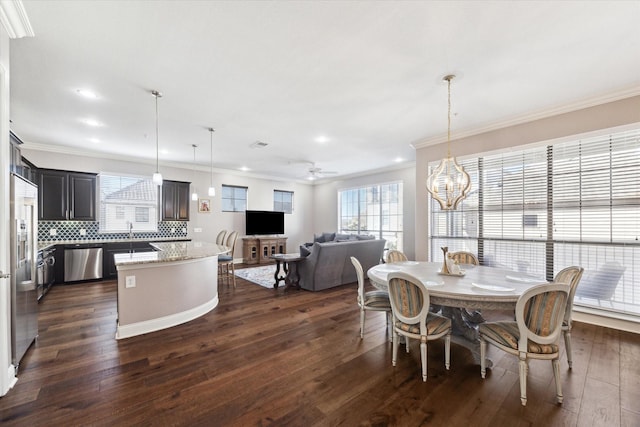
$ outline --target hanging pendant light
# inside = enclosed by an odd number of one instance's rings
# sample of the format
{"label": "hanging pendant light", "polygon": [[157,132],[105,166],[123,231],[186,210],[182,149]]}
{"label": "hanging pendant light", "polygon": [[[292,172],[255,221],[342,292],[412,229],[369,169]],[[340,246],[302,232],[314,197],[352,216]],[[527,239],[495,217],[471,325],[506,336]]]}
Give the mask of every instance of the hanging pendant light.
{"label": "hanging pendant light", "polygon": [[196,144],[192,144],[193,150],[194,167],[193,171],[194,179],[194,189],[191,195],[192,202],[193,201],[197,201],[198,199],[198,195],[195,183],[195,171],[196,153],[196,149],[197,145]]}
{"label": "hanging pendant light", "polygon": [[210,164],[210,186],[208,190],[208,195],[212,197],[216,196],[215,195],[215,188],[213,185],[213,166],[212,168],[213,160],[213,144],[212,139],[214,130],[213,128],[209,128],[210,136],[210,151],[211,155]]}
{"label": "hanging pendant light", "polygon": [[159,171],[159,129],[158,106],[158,98],[162,97],[162,94],[158,91],[152,89],[151,94],[155,97],[156,117],[156,170],[152,177],[153,183],[158,186],[161,186],[163,182],[163,178]]}
{"label": "hanging pendant light", "polygon": [[442,210],[455,210],[459,204],[467,195],[471,188],[470,176],[457,162],[455,158],[451,156],[450,144],[451,124],[451,80],[456,76],[452,75],[447,75],[442,79],[447,81],[448,89],[448,118],[447,141],[447,157],[442,160],[429,176],[426,183],[427,190],[431,195],[439,204]]}

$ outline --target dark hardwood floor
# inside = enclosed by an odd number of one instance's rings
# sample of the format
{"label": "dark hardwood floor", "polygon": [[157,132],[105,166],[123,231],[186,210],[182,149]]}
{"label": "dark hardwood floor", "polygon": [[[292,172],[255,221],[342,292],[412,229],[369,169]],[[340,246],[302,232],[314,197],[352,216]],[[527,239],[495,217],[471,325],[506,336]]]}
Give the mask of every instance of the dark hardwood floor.
{"label": "dark hardwood floor", "polygon": [[527,407],[520,405],[517,359],[494,350],[489,353],[495,364],[484,381],[468,349],[452,344],[451,371],[444,370],[442,341],[429,342],[428,382],[421,381],[418,344],[413,341],[410,354],[400,351],[397,367],[391,367],[391,345],[386,336],[384,315],[368,313],[365,339],[360,339],[355,284],[317,293],[266,289],[238,278],[237,288],[224,284],[219,285],[220,303],[212,312],[186,324],[147,335],[116,341],[116,285],[114,281],[54,287],[40,305],[40,334],[36,344],[22,361],[18,384],[0,401],[0,421],[3,426],[109,425],[308,426],[640,426],[640,335],[577,323],[573,332],[574,368],[569,371],[564,357],[561,366],[565,403],[555,404],[551,362],[531,361],[529,374]]}

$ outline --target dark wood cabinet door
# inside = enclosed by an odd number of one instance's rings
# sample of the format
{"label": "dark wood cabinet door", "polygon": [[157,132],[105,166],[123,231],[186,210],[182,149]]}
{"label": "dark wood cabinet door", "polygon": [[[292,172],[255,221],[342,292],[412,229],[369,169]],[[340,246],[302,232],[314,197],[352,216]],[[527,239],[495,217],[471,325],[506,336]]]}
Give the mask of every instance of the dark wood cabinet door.
{"label": "dark wood cabinet door", "polygon": [[177,185],[177,196],[176,200],[177,204],[177,214],[176,219],[178,220],[189,221],[190,193],[190,184],[185,182],[178,182]]}
{"label": "dark wood cabinet door", "polygon": [[95,213],[96,199],[96,176],[91,174],[69,173],[68,177],[69,193],[69,219],[95,221],[96,217]]}
{"label": "dark wood cabinet door", "polygon": [[177,213],[177,209],[175,201],[176,199],[176,182],[164,180],[162,187],[162,219],[170,221],[176,219]]}
{"label": "dark wood cabinet door", "polygon": [[46,220],[64,220],[68,219],[67,204],[67,173],[59,171],[49,170],[40,170],[38,175],[39,192],[39,219]]}

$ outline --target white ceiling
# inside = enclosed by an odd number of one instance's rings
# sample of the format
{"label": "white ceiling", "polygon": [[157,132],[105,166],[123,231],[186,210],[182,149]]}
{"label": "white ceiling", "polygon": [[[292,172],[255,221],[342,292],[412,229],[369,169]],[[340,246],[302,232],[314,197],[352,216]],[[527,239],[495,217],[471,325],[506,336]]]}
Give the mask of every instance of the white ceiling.
{"label": "white ceiling", "polygon": [[[165,95],[159,100],[161,164],[193,163],[193,144],[198,144],[196,163],[209,168],[210,126],[214,129],[214,168],[236,170],[245,165],[253,173],[288,179],[304,179],[311,164],[346,175],[394,166],[394,160],[415,161],[414,145],[446,138],[447,108],[445,73],[459,76],[452,83],[453,135],[601,99],[640,93],[640,1],[453,1],[262,1],[23,1],[36,36],[11,41],[11,128],[30,148],[83,153],[90,151],[106,156],[155,163],[155,100],[149,91],[156,89]],[[78,88],[95,90],[99,99],[88,100],[77,95]],[[104,124],[100,127],[89,127],[81,122],[90,117]],[[269,143],[264,149],[249,148],[256,140]]]}

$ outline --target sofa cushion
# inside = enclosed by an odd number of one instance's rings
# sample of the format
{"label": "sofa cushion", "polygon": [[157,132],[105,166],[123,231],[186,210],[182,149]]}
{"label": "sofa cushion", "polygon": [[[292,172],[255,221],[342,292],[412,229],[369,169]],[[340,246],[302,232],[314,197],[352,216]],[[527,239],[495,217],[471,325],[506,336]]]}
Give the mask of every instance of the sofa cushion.
{"label": "sofa cushion", "polygon": [[375,238],[375,236],[373,235],[363,235],[357,234],[359,235],[355,235],[355,236],[357,240],[374,240]]}
{"label": "sofa cushion", "polygon": [[334,241],[339,242],[349,241],[356,240],[356,239],[355,235],[349,234],[337,234],[336,232],[334,239]]}
{"label": "sofa cushion", "polygon": [[334,240],[336,233],[330,233],[324,232],[316,236],[314,233],[314,242],[321,243],[330,242]]}
{"label": "sofa cushion", "polygon": [[306,257],[310,255],[311,253],[311,251],[309,247],[305,244],[306,245],[300,245],[300,255],[304,257]]}

